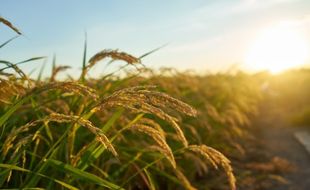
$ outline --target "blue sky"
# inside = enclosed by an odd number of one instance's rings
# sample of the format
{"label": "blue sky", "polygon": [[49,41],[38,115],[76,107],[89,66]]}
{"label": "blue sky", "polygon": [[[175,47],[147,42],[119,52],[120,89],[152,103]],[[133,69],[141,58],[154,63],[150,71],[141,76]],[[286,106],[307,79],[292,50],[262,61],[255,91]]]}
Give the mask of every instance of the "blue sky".
{"label": "blue sky", "polygon": [[[76,72],[81,66],[84,31],[88,33],[88,57],[103,49],[119,49],[138,56],[152,49],[168,43],[166,47],[144,59],[144,63],[152,68],[167,67],[175,67],[181,70],[190,69],[201,71],[215,71],[227,69],[233,64],[243,64],[244,54],[259,31],[275,23],[287,20],[291,20],[301,22],[305,31],[310,33],[310,0],[304,0],[183,0],[155,1],[147,0],[143,1],[139,0],[122,1],[92,0],[87,1],[77,0],[68,0],[64,1],[58,0],[49,1],[35,0],[20,1],[14,0],[1,0],[0,7],[0,15],[6,18],[20,28],[24,35],[0,51],[0,59],[5,59],[14,62],[26,59],[35,56],[48,56],[50,64],[53,53],[57,55],[57,63],[63,65],[69,65],[76,69],[70,72]],[[0,24],[0,43],[15,35],[14,33]],[[38,62],[22,66],[28,71],[40,67],[42,63]]]}

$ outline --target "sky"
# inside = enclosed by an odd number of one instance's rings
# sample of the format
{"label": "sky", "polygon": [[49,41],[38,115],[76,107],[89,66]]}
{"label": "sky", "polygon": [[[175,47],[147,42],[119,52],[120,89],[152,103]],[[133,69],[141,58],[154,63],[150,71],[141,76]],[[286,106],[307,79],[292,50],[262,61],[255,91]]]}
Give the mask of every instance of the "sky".
{"label": "sky", "polygon": [[[23,35],[4,48],[0,49],[0,59],[16,62],[37,56],[48,56],[47,62],[46,73],[50,71],[52,56],[56,55],[57,65],[69,65],[74,68],[68,72],[76,73],[81,68],[83,52],[84,33],[87,32],[88,41],[87,58],[104,49],[117,49],[138,56],[167,43],[165,47],[143,59],[143,63],[151,68],[172,67],[182,70],[193,70],[201,72],[223,71],[235,66],[243,68],[246,52],[262,30],[283,21],[296,22],[305,34],[305,40],[310,43],[310,0],[171,0],[167,1],[159,0],[113,0],[91,0],[87,1],[77,0],[55,0],[51,1],[33,0],[22,1],[12,0],[0,0],[0,16],[9,20],[22,31]],[[0,24],[0,43],[16,35],[12,31]],[[28,72],[33,70],[37,73],[42,64],[42,60],[20,66]],[[93,74],[100,74],[100,68],[95,70]]]}

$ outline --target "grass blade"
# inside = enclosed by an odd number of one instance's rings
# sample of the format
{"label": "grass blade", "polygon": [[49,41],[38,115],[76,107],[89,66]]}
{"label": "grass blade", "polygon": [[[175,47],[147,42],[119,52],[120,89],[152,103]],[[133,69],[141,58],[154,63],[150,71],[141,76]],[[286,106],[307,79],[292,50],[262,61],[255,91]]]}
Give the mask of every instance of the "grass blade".
{"label": "grass blade", "polygon": [[83,171],[68,164],[66,164],[60,161],[51,159],[46,160],[47,164],[58,170],[68,174],[69,173],[78,178],[83,179],[91,183],[95,183],[101,186],[108,187],[106,188],[113,189],[120,189],[122,188],[115,184],[113,184],[113,183],[103,179],[93,174]]}
{"label": "grass blade", "polygon": [[139,59],[141,59],[159,50],[168,45],[168,44],[169,43],[165,44],[148,52],[140,56]]}
{"label": "grass blade", "polygon": [[46,61],[44,61],[40,69],[37,79],[38,82],[40,82],[42,78],[42,75],[46,65]]}
{"label": "grass blade", "polygon": [[29,62],[38,60],[46,58],[45,56],[40,56],[42,57],[35,57],[19,62],[14,64],[7,61],[1,60],[0,62],[5,64],[8,65],[8,66],[1,69],[0,70],[1,71],[5,70],[6,69],[11,68],[20,64]]}
{"label": "grass blade", "polygon": [[1,43],[0,48],[2,48],[6,45],[10,43],[12,41],[18,37],[20,36],[14,36],[14,37],[8,40],[2,44]]}
{"label": "grass blade", "polygon": [[33,96],[29,96],[25,97],[21,99],[6,111],[0,118],[0,127],[4,126],[3,125],[8,119],[21,105],[32,97]]}
{"label": "grass blade", "polygon": [[61,185],[62,186],[67,188],[71,190],[77,190],[79,189],[75,187],[64,182],[47,176],[43,174],[37,173],[31,171],[20,167],[15,165],[5,164],[0,164],[0,168],[3,168],[13,170],[19,171],[23,172],[32,173],[35,175],[36,175],[46,178],[55,182]]}
{"label": "grass blade", "polygon": [[86,67],[86,63],[87,49],[87,34],[85,31],[85,36],[84,47],[83,54],[82,67],[82,71],[80,79],[83,83],[85,80],[85,75],[84,75]]}

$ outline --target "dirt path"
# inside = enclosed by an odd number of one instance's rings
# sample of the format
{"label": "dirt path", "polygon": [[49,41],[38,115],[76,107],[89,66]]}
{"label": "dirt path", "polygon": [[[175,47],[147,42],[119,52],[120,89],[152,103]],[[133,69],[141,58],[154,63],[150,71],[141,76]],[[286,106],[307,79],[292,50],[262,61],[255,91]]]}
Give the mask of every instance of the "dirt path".
{"label": "dirt path", "polygon": [[262,119],[257,127],[255,136],[260,140],[261,146],[267,154],[271,157],[277,156],[283,158],[287,160],[296,166],[296,171],[282,174],[289,182],[289,184],[283,184],[274,189],[277,190],[310,190],[310,155],[300,143],[296,140],[294,136],[294,132],[302,130],[299,128],[294,128],[286,125],[279,119],[275,117],[275,118]]}

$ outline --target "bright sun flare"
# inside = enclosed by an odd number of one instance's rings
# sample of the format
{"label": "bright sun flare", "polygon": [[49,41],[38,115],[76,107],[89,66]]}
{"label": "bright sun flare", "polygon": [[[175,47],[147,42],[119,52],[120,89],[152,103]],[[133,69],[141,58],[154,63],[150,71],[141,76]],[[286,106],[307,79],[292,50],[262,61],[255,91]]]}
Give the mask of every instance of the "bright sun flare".
{"label": "bright sun flare", "polygon": [[277,73],[287,69],[300,66],[305,63],[308,56],[308,46],[306,41],[298,30],[290,25],[283,25],[278,25],[263,31],[259,37],[256,40],[246,55],[245,62],[250,69],[261,70],[268,70],[273,73]]}

